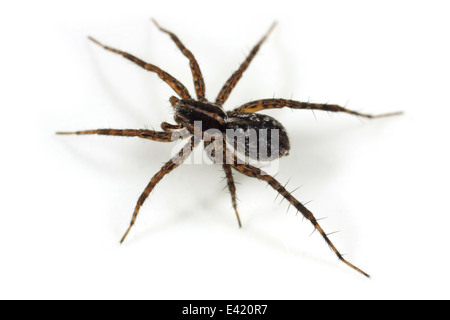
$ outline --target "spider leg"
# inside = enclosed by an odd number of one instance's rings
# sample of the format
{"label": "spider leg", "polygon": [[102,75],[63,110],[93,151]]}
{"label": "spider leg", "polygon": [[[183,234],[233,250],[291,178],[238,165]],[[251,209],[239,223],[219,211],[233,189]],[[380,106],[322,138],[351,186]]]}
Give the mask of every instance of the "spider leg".
{"label": "spider leg", "polygon": [[239,214],[237,210],[237,204],[236,189],[232,173],[231,166],[222,159],[216,159],[216,151],[222,153],[223,147],[217,143],[220,141],[222,141],[222,139],[217,140],[213,139],[206,134],[206,140],[204,140],[204,148],[207,154],[214,163],[218,164],[222,164],[224,172],[225,172],[227,180],[227,185],[229,189],[232,199],[232,204],[235,211],[236,216],[240,229],[242,225]]}
{"label": "spider leg", "polygon": [[205,85],[203,77],[199,66],[197,61],[191,51],[187,49],[175,34],[163,28],[157,23],[155,19],[152,19],[153,22],[159,30],[169,35],[183,54],[189,59],[190,66],[194,82],[195,89],[197,96],[198,100],[206,101],[205,94]]}
{"label": "spider leg", "polygon": [[138,200],[129,226],[122,238],[120,242],[121,244],[125,240],[131,229],[135,223],[137,216],[141,207],[155,186],[164,176],[183,163],[187,159],[194,147],[198,144],[199,140],[192,137],[189,143],[184,146],[179,152],[179,153],[163,165],[159,172],[154,175],[149,183],[141,195]]}
{"label": "spider leg", "polygon": [[234,72],[231,76],[227,81],[221,90],[216,99],[216,104],[222,105],[227,99],[236,85],[239,80],[242,76],[257,53],[260,47],[274,28],[277,22],[274,22],[271,26],[267,32],[257,44],[253,48],[250,53],[245,60],[240,66],[238,70]]}
{"label": "spider leg", "polygon": [[378,118],[390,116],[399,115],[403,112],[397,112],[375,115],[367,114],[347,109],[338,105],[309,103],[285,99],[262,99],[247,103],[231,111],[230,113],[251,113],[263,110],[278,108],[288,107],[294,109],[303,109],[318,110],[334,112],[342,112],[362,117],[369,118]]}
{"label": "spider leg", "polygon": [[181,98],[186,99],[191,99],[189,92],[182,83],[169,74],[153,64],[147,63],[140,59],[130,54],[120,50],[104,45],[92,37],[87,37],[93,42],[107,50],[123,56],[125,58],[129,60],[143,68],[149,71],[154,72],[175,91]]}
{"label": "spider leg", "polygon": [[167,122],[162,122],[161,124],[161,128],[166,132],[170,132],[174,130],[182,129],[183,127],[184,126],[180,124],[174,125]]}
{"label": "spider leg", "polygon": [[98,129],[94,130],[90,130],[69,132],[56,132],[57,134],[64,135],[87,135],[92,134],[113,136],[117,136],[136,137],[158,141],[163,142],[171,142],[176,140],[180,137],[178,132],[165,132],[149,130],[141,129]]}
{"label": "spider leg", "polygon": [[227,180],[228,187],[231,194],[232,200],[232,204],[238,221],[239,227],[242,227],[241,221],[237,210],[237,204],[236,189],[232,173],[231,166],[228,164],[223,163],[223,168],[225,172]]}
{"label": "spider leg", "polygon": [[[173,133],[171,134],[175,137],[179,137],[179,139],[184,139],[190,137],[191,135],[188,129],[184,127],[184,126],[180,124],[174,125],[166,122],[162,122],[161,125],[162,130],[167,133]],[[175,130],[179,130],[180,131],[175,131]]]}
{"label": "spider leg", "polygon": [[342,254],[338,251],[327,235],[317,221],[313,214],[301,203],[280,183],[273,177],[267,174],[259,168],[243,163],[230,151],[226,149],[224,152],[227,162],[235,169],[245,175],[264,181],[285,198],[292,205],[306,218],[312,223],[314,227],[321,235],[328,245],[342,262],[367,277],[370,278],[368,274],[343,258]]}

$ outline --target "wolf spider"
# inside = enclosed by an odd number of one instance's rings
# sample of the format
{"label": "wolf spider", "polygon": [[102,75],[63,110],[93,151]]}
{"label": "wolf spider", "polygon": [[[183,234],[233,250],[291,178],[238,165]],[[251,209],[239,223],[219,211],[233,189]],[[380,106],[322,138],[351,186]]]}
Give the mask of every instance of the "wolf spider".
{"label": "wolf spider", "polygon": [[[156,173],[150,181],[138,200],[129,226],[119,243],[124,241],[135,222],[141,207],[157,183],[165,176],[186,160],[196,146],[203,140],[205,150],[209,152],[216,163],[221,164],[225,173],[233,207],[240,227],[241,223],[237,208],[236,189],[232,172],[232,168],[245,175],[264,181],[279,193],[307,219],[321,235],[328,245],[341,261],[358,272],[369,278],[368,274],[345,259],[333,244],[312,213],[273,177],[267,174],[259,168],[244,162],[240,161],[236,153],[228,148],[225,141],[227,129],[262,129],[276,130],[280,133],[279,148],[275,158],[286,155],[290,148],[286,131],[278,121],[271,117],[254,113],[264,110],[287,107],[294,109],[305,109],[335,112],[342,112],[366,118],[377,118],[395,115],[400,113],[393,113],[377,115],[363,114],[337,105],[303,102],[284,99],[262,99],[249,102],[230,111],[224,112],[223,106],[235,86],[276,24],[272,24],[270,28],[254,47],[241,65],[230,77],[220,91],[214,102],[208,101],[205,96],[205,85],[200,68],[193,54],[186,48],[175,34],[161,27],[154,19],[153,22],[158,29],[169,36],[183,54],[188,58],[195,88],[197,99],[192,98],[189,92],[183,84],[175,78],[155,65],[146,62],[126,52],[105,45],[90,36],[91,41],[105,49],[122,56],[148,71],[154,72],[177,93],[180,99],[174,96],[170,97],[170,102],[175,111],[174,119],[177,124],[170,124],[164,121],[161,125],[162,131],[157,131],[145,129],[102,129],[56,133],[67,135],[73,134],[80,135],[96,134],[101,135],[135,137],[162,142],[171,142],[184,137],[189,137],[189,142]],[[217,141],[207,136],[206,131],[213,128],[221,131],[223,140],[221,146],[217,145]],[[193,123],[200,120],[204,127],[200,131]],[[223,161],[217,161],[217,153],[223,154]],[[249,145],[246,144],[245,152],[248,157]]]}

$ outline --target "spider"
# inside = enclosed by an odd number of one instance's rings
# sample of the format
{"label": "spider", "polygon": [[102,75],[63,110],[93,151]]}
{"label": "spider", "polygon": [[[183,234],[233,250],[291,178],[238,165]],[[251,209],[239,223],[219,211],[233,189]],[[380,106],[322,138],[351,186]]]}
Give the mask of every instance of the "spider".
{"label": "spider", "polygon": [[[289,140],[286,131],[280,122],[269,116],[256,113],[255,112],[271,109],[288,107],[292,109],[305,109],[335,112],[342,112],[366,118],[377,118],[396,115],[401,112],[373,115],[361,113],[347,109],[338,105],[310,103],[284,99],[262,99],[249,102],[230,111],[224,111],[223,106],[234,88],[265,41],[276,25],[275,21],[235,72],[231,75],[222,88],[214,102],[208,101],[205,95],[205,85],[200,68],[193,54],[183,44],[175,34],[159,25],[153,18],[152,21],[158,29],[169,36],[189,62],[197,98],[194,99],[184,85],[175,78],[155,65],[146,62],[126,52],[105,45],[93,38],[88,37],[92,42],[109,51],[120,55],[148,71],[156,73],[160,78],[172,88],[179,97],[171,96],[169,101],[175,112],[174,117],[176,124],[171,124],[164,121],[161,125],[162,131],[143,129],[102,129],[67,132],[56,132],[63,135],[88,135],[92,134],[114,136],[137,137],[162,142],[172,142],[186,137],[190,141],[154,175],[137,201],[130,223],[119,243],[123,243],[135,222],[141,207],[157,183],[189,157],[193,149],[203,141],[205,150],[214,163],[221,165],[225,174],[232,204],[239,226],[242,226],[237,207],[236,189],[232,169],[244,175],[264,181],[280,194],[308,220],[320,234],[339,260],[365,276],[370,277],[367,273],[346,260],[333,244],[312,213],[285,188],[279,181],[259,168],[246,162],[240,160],[235,147],[230,149],[227,145],[227,131],[232,130],[246,131],[266,129],[278,132],[278,149],[271,153],[270,161],[286,155],[290,148]],[[254,158],[250,153],[255,143],[246,139],[243,148],[245,155]],[[211,129],[218,131],[220,136],[208,134]],[[264,137],[256,135],[256,143],[260,142]],[[201,126],[194,125],[200,121]],[[267,150],[270,144],[266,144]]]}

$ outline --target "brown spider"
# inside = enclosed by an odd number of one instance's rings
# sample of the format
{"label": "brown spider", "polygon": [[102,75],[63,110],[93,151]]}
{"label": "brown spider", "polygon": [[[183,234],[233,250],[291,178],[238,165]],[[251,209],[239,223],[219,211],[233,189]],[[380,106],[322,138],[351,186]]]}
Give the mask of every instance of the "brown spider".
{"label": "brown spider", "polygon": [[[141,195],[138,200],[129,226],[119,243],[124,241],[135,222],[140,208],[158,182],[187,159],[193,149],[203,140],[205,149],[212,160],[217,164],[221,164],[226,175],[228,185],[234,210],[240,227],[241,223],[237,209],[236,190],[231,168],[245,175],[265,181],[308,219],[341,261],[369,278],[369,275],[345,259],[332,243],[312,213],[289,192],[273,177],[267,174],[259,168],[241,161],[236,154],[236,143],[234,152],[229,150],[226,145],[227,132],[231,130],[238,130],[245,131],[266,129],[270,131],[276,131],[279,139],[277,148],[267,159],[272,160],[287,154],[290,148],[288,137],[286,131],[278,121],[271,117],[253,113],[262,110],[287,107],[294,109],[306,109],[336,112],[343,112],[367,118],[376,118],[400,114],[399,112],[379,115],[375,116],[350,110],[337,105],[319,104],[282,99],[265,99],[249,102],[231,111],[224,112],[222,107],[244,72],[276,24],[274,23],[260,41],[255,45],[246,59],[230,77],[222,88],[214,102],[209,102],[205,96],[205,84],[198,64],[192,53],[186,48],[175,34],[159,26],[157,22],[153,19],[154,24],[163,32],[169,35],[181,51],[189,60],[195,88],[197,99],[193,99],[184,85],[172,76],[155,65],[147,63],[131,54],[112,48],[103,44],[91,37],[89,39],[105,49],[120,55],[147,70],[155,73],[174,90],[181,99],[171,96],[170,102],[175,111],[174,118],[177,124],[161,123],[162,131],[158,131],[143,129],[103,129],[69,132],[57,132],[57,134],[75,134],[79,135],[92,134],[118,136],[137,137],[162,142],[171,142],[188,136],[191,140],[155,174]],[[244,152],[247,157],[259,159],[259,154],[255,157],[250,151],[263,140],[270,140],[257,134],[256,141],[245,140]],[[220,136],[208,134],[211,129],[218,131]],[[271,145],[266,143],[265,150],[269,150]],[[195,125],[199,121],[202,127]]]}

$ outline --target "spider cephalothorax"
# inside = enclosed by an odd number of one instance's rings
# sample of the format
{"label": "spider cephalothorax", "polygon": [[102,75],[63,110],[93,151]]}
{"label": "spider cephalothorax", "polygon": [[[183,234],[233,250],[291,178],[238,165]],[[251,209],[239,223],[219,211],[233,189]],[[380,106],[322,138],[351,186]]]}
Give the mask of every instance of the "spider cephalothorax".
{"label": "spider cephalothorax", "polygon": [[189,128],[195,124],[195,122],[200,122],[202,126],[202,131],[215,129],[225,133],[227,120],[227,114],[217,105],[211,103],[189,99],[190,100],[179,100],[175,97],[171,97],[170,101],[175,110],[174,120],[181,125],[188,128],[192,135],[195,132]]}
{"label": "spider cephalothorax", "polygon": [[280,194],[306,218],[310,221],[339,259],[352,268],[368,277],[369,275],[343,258],[310,211],[299,201],[277,180],[260,169],[238,158],[239,151],[247,157],[260,160],[272,160],[288,154],[290,146],[286,131],[280,122],[269,116],[254,113],[263,110],[287,107],[294,109],[307,109],[346,113],[368,118],[382,117],[399,114],[393,113],[374,116],[353,111],[336,105],[320,104],[283,99],[265,99],[253,101],[225,113],[222,107],[244,72],[275,25],[274,23],[269,30],[253,48],[245,60],[226,82],[213,103],[208,101],[205,96],[205,86],[199,66],[192,53],[185,47],[174,33],[162,28],[153,20],[156,26],[163,32],[169,35],[181,51],[189,60],[194,82],[197,99],[193,99],[184,85],[175,78],[155,65],[146,62],[128,53],[105,45],[90,37],[92,41],[107,50],[120,55],[147,70],[155,73],[174,90],[180,98],[174,96],[169,99],[175,111],[174,118],[177,124],[161,123],[162,131],[143,129],[102,129],[68,132],[58,132],[58,134],[93,134],[119,136],[137,137],[162,142],[170,142],[187,137],[190,141],[155,174],[138,200],[129,226],[122,238],[121,243],[125,240],[135,222],[141,207],[157,183],[166,175],[186,160],[193,149],[203,140],[205,150],[214,162],[221,165],[225,173],[235,213],[240,227],[241,223],[237,209],[236,190],[232,172],[232,168],[245,175],[264,181]]}

